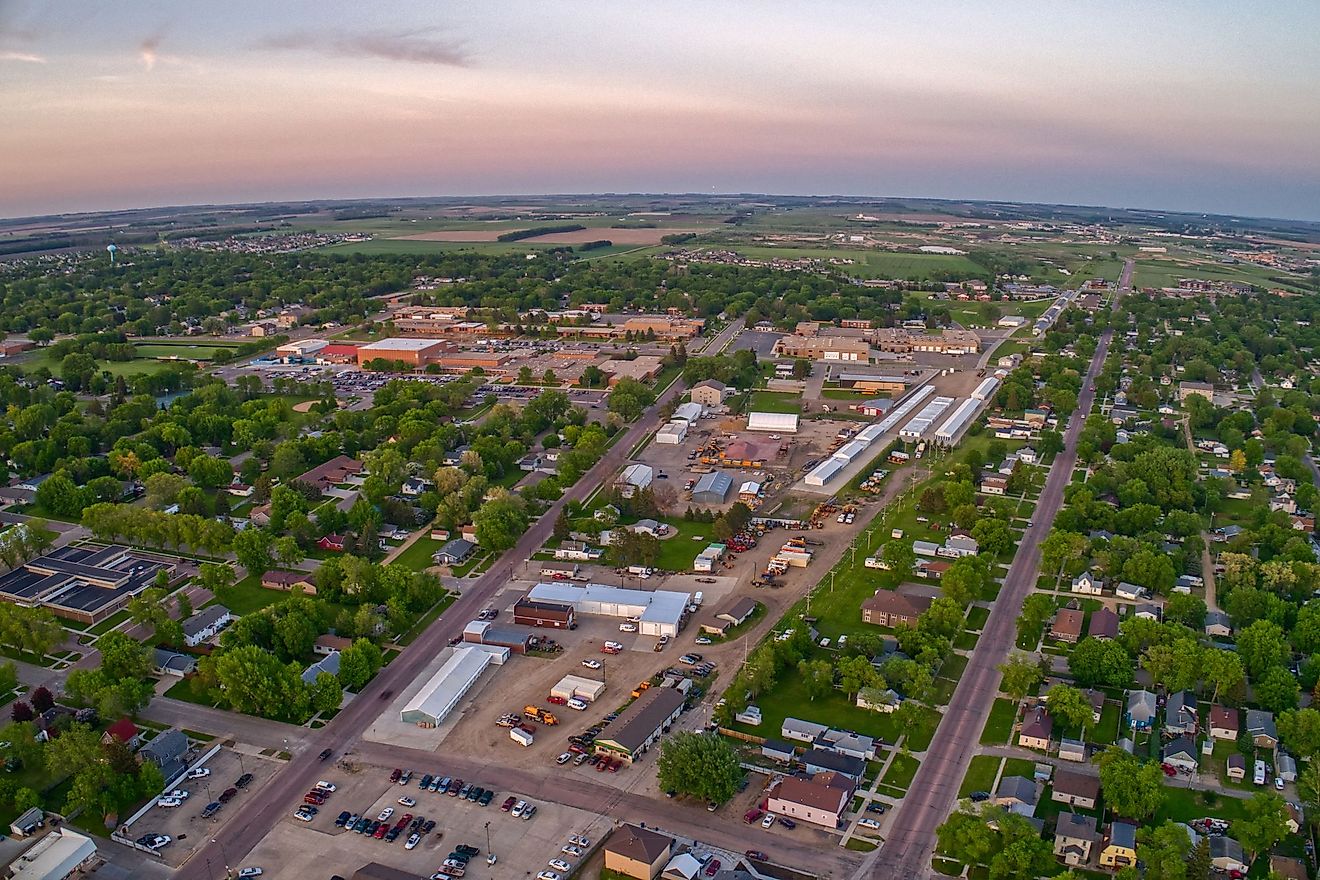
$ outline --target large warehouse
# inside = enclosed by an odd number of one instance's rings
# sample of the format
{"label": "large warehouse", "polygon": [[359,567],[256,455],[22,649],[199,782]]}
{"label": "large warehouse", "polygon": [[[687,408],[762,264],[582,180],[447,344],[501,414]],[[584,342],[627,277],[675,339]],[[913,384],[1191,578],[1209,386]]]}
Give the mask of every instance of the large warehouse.
{"label": "large warehouse", "polygon": [[357,351],[358,364],[362,364],[378,359],[404,362],[414,366],[424,366],[438,359],[449,348],[448,343],[439,340],[431,339],[393,337],[360,346]]}
{"label": "large warehouse", "polygon": [[759,431],[781,433],[796,433],[798,429],[798,413],[786,413],[756,412],[749,412],[747,429],[751,431]]}
{"label": "large warehouse", "polygon": [[692,502],[702,504],[720,504],[725,501],[732,486],[732,478],[727,474],[720,471],[714,471],[703,475],[698,479],[692,491]]}
{"label": "large warehouse", "polygon": [[509,648],[486,645],[466,644],[453,649],[452,654],[435,674],[405,706],[400,713],[401,721],[425,727],[436,727],[443,721],[491,663],[501,665],[509,658]]}
{"label": "large warehouse", "polygon": [[628,618],[639,617],[639,630],[642,635],[661,636],[677,636],[692,595],[686,592],[633,590],[598,584],[582,586],[563,583],[538,583],[529,593],[527,599],[539,603],[570,605],[576,613]]}

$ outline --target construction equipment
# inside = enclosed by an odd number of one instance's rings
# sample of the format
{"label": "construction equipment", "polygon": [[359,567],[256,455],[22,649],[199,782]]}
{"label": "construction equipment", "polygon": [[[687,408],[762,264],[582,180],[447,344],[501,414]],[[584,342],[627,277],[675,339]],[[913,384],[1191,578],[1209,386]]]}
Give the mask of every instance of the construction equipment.
{"label": "construction equipment", "polygon": [[547,726],[554,726],[560,723],[556,715],[535,705],[526,705],[523,711],[524,716]]}

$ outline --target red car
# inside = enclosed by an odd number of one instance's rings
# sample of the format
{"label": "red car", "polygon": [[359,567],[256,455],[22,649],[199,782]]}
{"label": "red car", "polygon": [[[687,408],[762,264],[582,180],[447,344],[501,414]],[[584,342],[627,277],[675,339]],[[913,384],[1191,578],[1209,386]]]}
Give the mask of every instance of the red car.
{"label": "red car", "polygon": [[383,839],[390,829],[390,826],[386,823],[382,823],[373,836],[377,840]]}
{"label": "red car", "polygon": [[509,812],[516,803],[516,798],[510,795],[502,804],[500,809],[505,812]]}
{"label": "red car", "polygon": [[761,810],[757,808],[753,808],[744,814],[744,822],[750,824],[754,823],[760,819],[763,814]]}
{"label": "red car", "polygon": [[391,783],[397,783],[402,774],[402,770],[396,767],[391,773],[389,778]]}
{"label": "red car", "polygon": [[707,865],[704,873],[708,877],[715,877],[721,867],[721,863],[719,859],[712,859]]}
{"label": "red car", "polygon": [[609,763],[608,771],[617,773],[623,764],[622,759],[612,759]]}
{"label": "red car", "polygon": [[596,763],[595,768],[597,772],[603,772],[609,767],[610,760],[602,756],[601,759]]}
{"label": "red car", "polygon": [[564,705],[567,703],[567,699],[561,696],[551,695],[545,699],[549,703],[559,705]]}
{"label": "red car", "polygon": [[457,797],[464,784],[463,780],[456,778],[449,787],[447,794],[452,797]]}
{"label": "red car", "polygon": [[1161,765],[1161,769],[1167,777],[1173,777],[1177,775],[1177,769],[1166,763]]}

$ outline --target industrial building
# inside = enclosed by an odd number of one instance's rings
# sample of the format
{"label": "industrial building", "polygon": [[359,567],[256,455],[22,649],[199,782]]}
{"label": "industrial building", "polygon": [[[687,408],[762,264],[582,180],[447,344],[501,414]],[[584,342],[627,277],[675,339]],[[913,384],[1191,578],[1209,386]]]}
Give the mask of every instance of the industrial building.
{"label": "industrial building", "polygon": [[530,590],[526,599],[518,605],[529,602],[566,606],[578,614],[592,614],[625,618],[638,617],[640,634],[650,636],[676,636],[684,621],[691,595],[685,592],[636,590],[596,584],[582,586],[563,583],[539,583]]}
{"label": "industrial building", "polygon": [[690,424],[694,423],[702,416],[704,409],[700,403],[692,402],[688,402],[680,405],[676,410],[672,419],[682,420]]}
{"label": "industrial building", "polygon": [[357,355],[359,365],[378,359],[401,361],[416,367],[422,367],[438,359],[449,348],[446,342],[430,339],[393,337],[362,345],[358,348]]}
{"label": "industrial building", "polygon": [[64,880],[80,868],[85,867],[96,857],[97,849],[94,839],[66,827],[62,827],[48,833],[35,844],[16,858],[7,866],[5,876],[14,880]]}
{"label": "industrial building", "polygon": [[598,699],[605,689],[606,685],[604,681],[599,681],[572,674],[565,676],[551,688],[550,695],[569,699],[576,698],[589,702],[593,702]]}
{"label": "industrial building", "polygon": [[685,697],[677,688],[653,687],[643,693],[641,697],[630,704],[612,724],[595,741],[596,750],[613,756],[621,756],[631,764],[655,742],[682,711]]}
{"label": "industrial building", "polygon": [[692,502],[702,504],[722,504],[727,497],[732,486],[732,478],[727,474],[720,471],[713,471],[700,477],[692,490]]}
{"label": "industrial building", "polygon": [[694,560],[693,569],[697,572],[711,572],[716,570],[719,562],[724,556],[727,549],[726,545],[721,543],[711,543]]}
{"label": "industrial building", "polygon": [[931,431],[934,421],[942,415],[944,411],[954,403],[954,399],[940,396],[933,399],[906,425],[898,432],[901,438],[911,440],[919,440]]}
{"label": "industrial building", "polygon": [[1003,372],[999,371],[996,375],[987,377],[971,392],[971,398],[982,401],[987,401],[995,392],[1000,382]]}
{"label": "industrial building", "polygon": [[825,335],[812,335],[808,336],[788,335],[780,338],[775,342],[773,351],[776,356],[790,358],[800,358],[812,360],[857,362],[866,363],[870,361],[870,345],[866,340],[852,337]]}
{"label": "industrial building", "polygon": [[574,606],[559,602],[535,601],[528,598],[516,603],[513,610],[514,624],[537,627],[566,629],[575,627],[574,616]]}
{"label": "industrial building", "polygon": [[324,348],[329,344],[325,339],[303,339],[291,341],[277,347],[276,352],[280,356],[306,358],[311,357]]}
{"label": "industrial building", "polygon": [[874,394],[881,393],[900,394],[907,388],[908,378],[901,376],[871,375],[860,373],[842,373],[835,378],[841,388],[849,388],[860,393]]}
{"label": "industrial building", "polygon": [[779,433],[796,433],[798,429],[798,413],[782,413],[760,412],[752,411],[748,416],[747,430],[752,431],[757,431]]}
{"label": "industrial building", "polygon": [[674,419],[663,426],[656,432],[655,443],[665,445],[680,445],[686,438],[689,428],[689,422],[679,419]]}
{"label": "industrial building", "polygon": [[648,488],[654,479],[654,469],[648,465],[642,464],[631,464],[623,470],[615,481],[615,487],[623,498],[631,498],[638,491]]}
{"label": "industrial building", "polygon": [[974,397],[966,400],[958,406],[936,431],[934,437],[936,443],[945,446],[950,446],[954,444],[961,434],[972,421],[984,401]]}
{"label": "industrial building", "polygon": [[463,641],[467,643],[504,647],[517,654],[525,654],[529,647],[533,634],[526,628],[515,626],[502,626],[486,621],[473,620],[466,625],[463,632]]}
{"label": "industrial building", "polygon": [[501,665],[509,658],[509,648],[484,645],[463,645],[453,649],[450,656],[435,674],[405,706],[400,713],[400,721],[425,727],[436,727],[443,721],[481,675],[492,664]]}
{"label": "industrial building", "polygon": [[117,545],[98,548],[66,546],[21,564],[0,577],[0,598],[27,607],[44,606],[58,616],[88,624],[98,623],[121,609],[135,596],[152,585],[158,571],[174,572],[175,564]]}

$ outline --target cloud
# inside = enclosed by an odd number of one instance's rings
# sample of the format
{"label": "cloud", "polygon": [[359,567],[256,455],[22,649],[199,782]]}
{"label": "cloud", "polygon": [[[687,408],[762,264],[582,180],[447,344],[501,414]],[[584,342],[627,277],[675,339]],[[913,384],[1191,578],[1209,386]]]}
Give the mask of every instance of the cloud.
{"label": "cloud", "polygon": [[140,58],[147,71],[152,71],[160,59],[159,48],[163,36],[160,32],[143,39],[138,48]]}
{"label": "cloud", "polygon": [[439,36],[436,28],[417,29],[391,32],[355,33],[340,31],[299,31],[273,36],[258,42],[257,47],[265,49],[311,51],[333,56],[371,58],[412,63],[462,67],[471,64],[471,58],[462,41]]}
{"label": "cloud", "polygon": [[39,64],[45,64],[47,60],[45,57],[36,54],[25,52],[9,50],[0,50],[0,61],[10,61]]}

